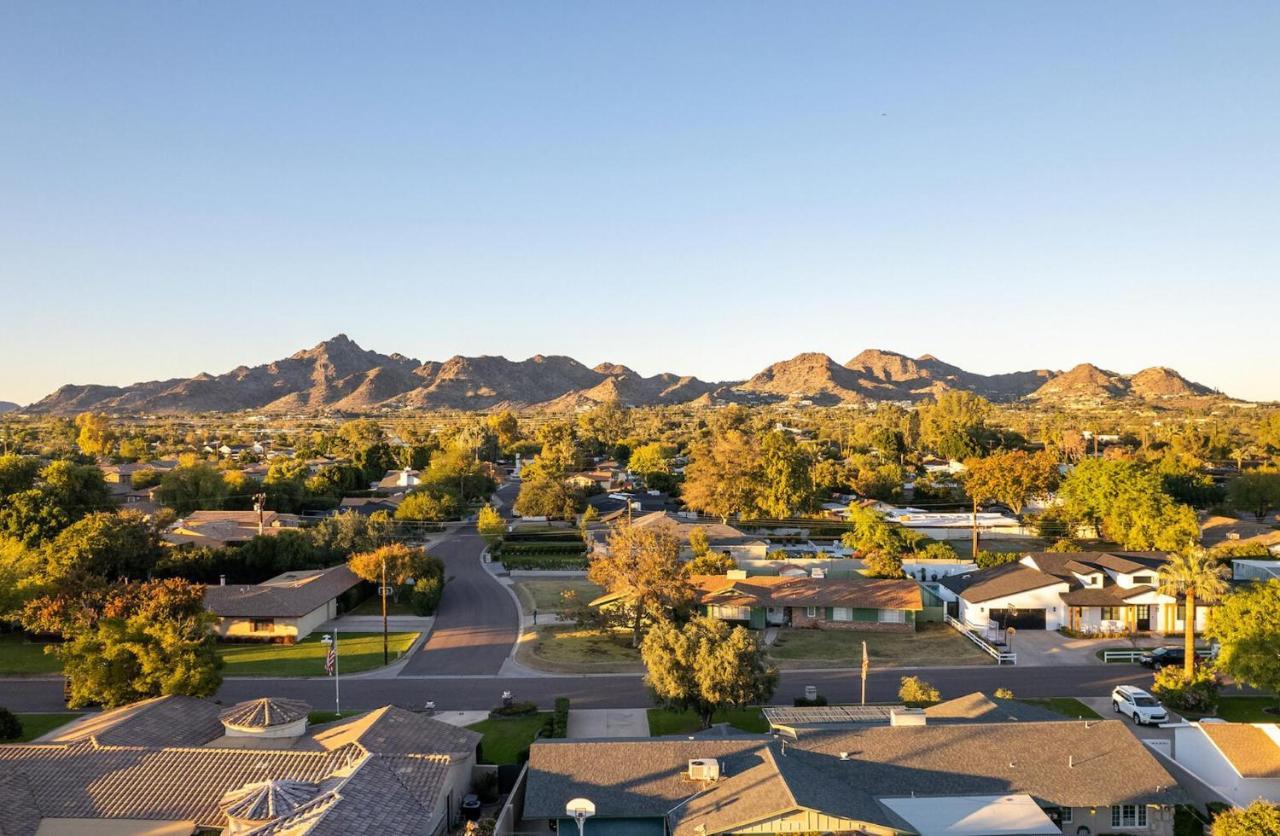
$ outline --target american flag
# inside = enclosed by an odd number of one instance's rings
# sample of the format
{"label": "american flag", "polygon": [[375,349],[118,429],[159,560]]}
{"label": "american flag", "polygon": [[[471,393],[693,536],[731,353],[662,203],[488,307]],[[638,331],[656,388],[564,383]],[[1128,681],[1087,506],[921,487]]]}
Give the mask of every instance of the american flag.
{"label": "american flag", "polygon": [[325,662],[326,675],[334,675],[336,667],[336,642],[329,644],[326,655]]}

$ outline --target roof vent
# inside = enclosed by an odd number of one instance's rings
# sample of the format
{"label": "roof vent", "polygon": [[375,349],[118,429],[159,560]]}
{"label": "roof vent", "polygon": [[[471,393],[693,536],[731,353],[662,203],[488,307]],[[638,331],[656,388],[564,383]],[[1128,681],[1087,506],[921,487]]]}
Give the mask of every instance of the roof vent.
{"label": "roof vent", "polygon": [[718,780],[720,776],[720,766],[718,761],[714,759],[699,758],[701,759],[692,759],[688,761],[687,773],[689,780],[713,782]]}
{"label": "roof vent", "polygon": [[811,571],[811,577],[815,579],[825,579],[826,575],[826,571],[825,568],[815,567]]}
{"label": "roof vent", "polygon": [[894,727],[919,726],[923,726],[927,724],[927,717],[923,709],[919,708],[895,708],[890,711],[890,725]]}
{"label": "roof vent", "polygon": [[849,752],[845,751],[839,752],[839,757],[841,761],[845,761],[849,760]]}
{"label": "roof vent", "polygon": [[733,580],[745,580],[748,576],[746,570],[740,569],[731,569],[726,571],[726,578]]}

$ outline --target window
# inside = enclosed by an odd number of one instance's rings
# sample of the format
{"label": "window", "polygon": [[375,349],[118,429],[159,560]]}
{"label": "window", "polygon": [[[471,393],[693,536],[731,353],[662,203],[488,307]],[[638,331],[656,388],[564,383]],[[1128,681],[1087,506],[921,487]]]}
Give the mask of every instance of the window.
{"label": "window", "polygon": [[712,605],[709,608],[709,616],[723,620],[740,621],[750,621],[750,607],[744,606]]}
{"label": "window", "polygon": [[902,624],[906,623],[906,615],[905,611],[897,609],[880,609],[878,612],[878,623],[891,623]]}
{"label": "window", "polygon": [[268,619],[251,619],[251,630],[254,632],[273,632],[274,628],[274,619],[266,618]]}
{"label": "window", "polygon": [[1155,579],[1150,575],[1135,575],[1133,578],[1133,583],[1138,584],[1153,585]]}
{"label": "window", "polygon": [[853,621],[852,609],[847,607],[835,607],[833,610],[832,621]]}
{"label": "window", "polygon": [[1073,808],[1069,807],[1059,809],[1061,823],[1067,824],[1073,822]]}
{"label": "window", "polygon": [[1147,810],[1145,805],[1117,805],[1111,808],[1112,815],[1111,827],[1147,827]]}
{"label": "window", "polygon": [[813,619],[817,618],[817,606],[807,606],[805,609],[805,614],[807,618]]}
{"label": "window", "polygon": [[1119,621],[1124,620],[1123,612],[1124,608],[1112,606],[1110,607],[1101,607],[1101,619],[1105,621]]}

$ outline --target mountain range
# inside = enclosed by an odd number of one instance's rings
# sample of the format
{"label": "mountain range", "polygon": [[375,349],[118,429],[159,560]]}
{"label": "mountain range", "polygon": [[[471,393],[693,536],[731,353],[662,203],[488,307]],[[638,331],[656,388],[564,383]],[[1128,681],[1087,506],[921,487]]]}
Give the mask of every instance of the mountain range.
{"label": "mountain range", "polygon": [[362,413],[390,410],[529,408],[568,411],[608,401],[632,405],[804,402],[822,405],[916,402],[954,390],[969,391],[999,402],[1028,400],[1069,405],[1083,405],[1118,400],[1165,401],[1222,396],[1208,387],[1189,381],[1171,369],[1156,366],[1127,376],[1084,363],[1068,371],[1037,370],[988,375],[972,373],[927,354],[918,358],[876,349],[865,350],[842,365],[823,353],[807,353],[773,364],[745,381],[715,383],[669,372],[646,377],[623,365],[604,363],[590,368],[569,357],[536,355],[520,362],[497,356],[455,357],[443,362],[423,362],[395,353],[387,355],[365,349],[342,334],[284,359],[254,367],[241,366],[223,374],[138,383],[128,386],[66,385],[23,410],[28,413],[66,415],[90,410],[118,414],[172,414],[253,410],[277,413]]}

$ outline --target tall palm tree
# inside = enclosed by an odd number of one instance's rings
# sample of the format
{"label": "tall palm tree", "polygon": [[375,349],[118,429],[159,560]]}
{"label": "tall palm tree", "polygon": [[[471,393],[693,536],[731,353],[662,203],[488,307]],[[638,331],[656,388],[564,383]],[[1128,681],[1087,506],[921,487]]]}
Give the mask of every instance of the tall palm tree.
{"label": "tall palm tree", "polygon": [[1183,599],[1185,603],[1185,651],[1184,670],[1188,678],[1192,675],[1195,661],[1195,608],[1197,600],[1208,603],[1215,602],[1227,591],[1225,579],[1228,569],[1201,547],[1191,547],[1169,555],[1169,561],[1158,569],[1159,591],[1164,594]]}

